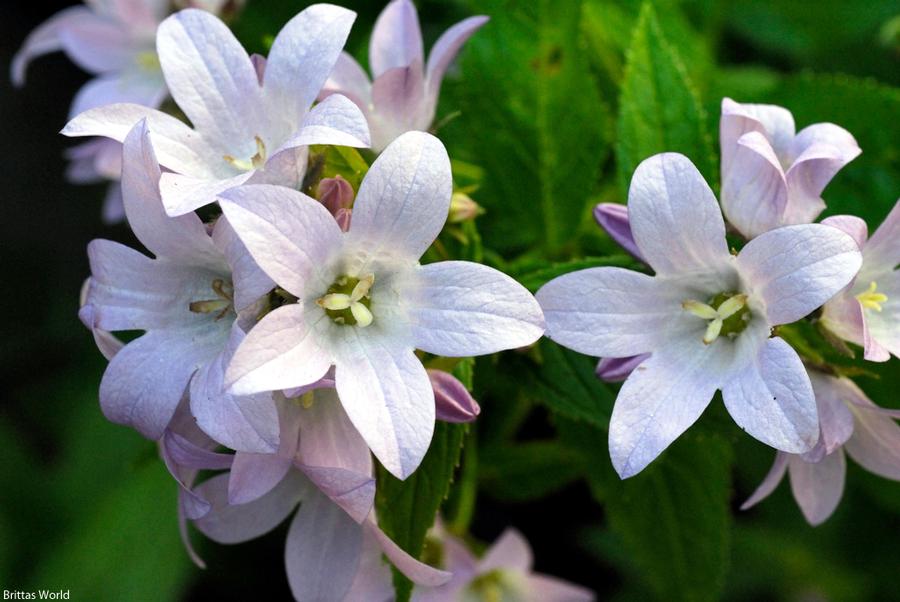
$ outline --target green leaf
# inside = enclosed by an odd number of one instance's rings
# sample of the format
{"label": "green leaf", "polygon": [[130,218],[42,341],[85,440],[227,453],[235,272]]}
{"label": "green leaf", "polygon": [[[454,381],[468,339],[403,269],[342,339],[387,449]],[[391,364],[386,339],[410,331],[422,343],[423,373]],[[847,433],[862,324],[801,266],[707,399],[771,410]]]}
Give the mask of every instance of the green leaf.
{"label": "green leaf", "polygon": [[703,424],[695,425],[640,474],[623,481],[619,480],[612,468],[602,432],[587,425],[560,421],[558,427],[565,441],[585,453],[590,483],[595,495],[603,504],[610,528],[621,540],[637,569],[635,573],[660,600],[716,601],[723,587],[729,563],[731,533],[730,496],[731,447],[721,434],[722,428],[709,429]]}
{"label": "green leaf", "polygon": [[589,257],[563,262],[554,263],[541,260],[531,260],[508,265],[508,270],[510,274],[531,292],[535,292],[546,283],[556,277],[578,270],[596,267],[606,267],[610,266],[632,268],[640,268],[640,263],[630,256],[624,255],[615,255],[604,257]]}
{"label": "green leaf", "polygon": [[589,204],[599,168],[606,161],[609,114],[599,95],[579,35],[580,2],[574,1],[563,11],[551,0],[517,4],[514,9],[506,0],[488,0],[472,6],[473,12],[487,13],[492,21],[469,40],[460,60],[460,81],[445,83],[443,99],[448,110],[462,110],[462,114],[441,130],[441,137],[466,160],[484,168],[484,177],[476,198],[488,211],[479,222],[488,245],[506,254],[537,244],[553,252],[570,243],[578,224],[589,217]]}
{"label": "green leaf", "polygon": [[521,443],[493,445],[482,450],[480,461],[480,483],[488,495],[500,501],[521,502],[539,499],[561,489],[582,476],[584,469],[581,455],[570,448],[562,446],[555,440],[544,440]]}
{"label": "green leaf", "polygon": [[570,350],[544,339],[540,343],[541,366],[537,372],[535,385],[530,395],[554,412],[569,419],[585,421],[597,427],[607,428],[615,396],[611,389],[597,378],[595,372],[596,360]]}
{"label": "green leaf", "polygon": [[690,158],[712,186],[716,180],[716,170],[710,135],[706,128],[706,117],[698,95],[676,50],[664,37],[650,2],[644,4],[628,50],[620,100],[616,154],[622,191],[627,191],[633,172],[638,164],[648,157],[661,152],[679,152]]}

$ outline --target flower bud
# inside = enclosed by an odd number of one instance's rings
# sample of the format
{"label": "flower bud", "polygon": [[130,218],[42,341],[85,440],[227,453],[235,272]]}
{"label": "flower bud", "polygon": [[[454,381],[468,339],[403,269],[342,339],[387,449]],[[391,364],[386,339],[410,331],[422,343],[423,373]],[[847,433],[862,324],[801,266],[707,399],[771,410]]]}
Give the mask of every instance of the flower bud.
{"label": "flower bud", "polygon": [[608,235],[630,254],[640,260],[644,260],[633,238],[629,222],[627,206],[615,203],[600,203],[594,209],[594,217],[598,224],[606,231]]}
{"label": "flower bud", "polygon": [[329,211],[333,215],[337,217],[338,210],[350,208],[354,199],[355,194],[350,183],[339,175],[332,178],[325,178],[320,181],[317,188],[317,198]]}
{"label": "flower bud", "polygon": [[351,220],[352,214],[352,210],[348,208],[339,208],[335,214],[335,218],[340,228],[345,232],[349,231]]}
{"label": "flower bud", "polygon": [[459,223],[465,221],[471,220],[484,212],[482,207],[470,197],[466,194],[461,192],[456,192],[452,194],[449,213],[449,223]]}
{"label": "flower bud", "polygon": [[603,358],[599,360],[595,372],[597,377],[606,382],[620,382],[625,380],[636,367],[649,357],[649,353],[640,355],[621,358]]}
{"label": "flower bud", "polygon": [[460,381],[450,374],[440,370],[428,369],[427,372],[434,391],[436,410],[436,419],[452,423],[473,422],[480,413],[480,406]]}
{"label": "flower bud", "polygon": [[250,56],[251,62],[253,66],[256,73],[259,84],[263,86],[264,74],[267,62],[266,57],[256,53],[255,53]]}

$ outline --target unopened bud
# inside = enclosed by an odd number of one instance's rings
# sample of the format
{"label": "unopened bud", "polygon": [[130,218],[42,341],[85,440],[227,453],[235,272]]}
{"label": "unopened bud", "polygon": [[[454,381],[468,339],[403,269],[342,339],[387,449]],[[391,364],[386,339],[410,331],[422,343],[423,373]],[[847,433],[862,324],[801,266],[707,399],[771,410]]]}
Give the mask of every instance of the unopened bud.
{"label": "unopened bud", "polygon": [[470,197],[466,194],[461,192],[456,192],[452,194],[449,213],[449,223],[458,223],[474,219],[485,211],[482,207]]}
{"label": "unopened bud", "polygon": [[480,406],[461,382],[449,373],[439,370],[429,369],[427,372],[434,391],[436,410],[436,418],[445,422],[456,423],[464,423],[474,421],[480,413]]}
{"label": "unopened bud", "polygon": [[352,214],[352,210],[348,208],[339,208],[335,214],[335,219],[342,231],[346,232],[349,231],[351,220]]}
{"label": "unopened bud", "polygon": [[595,372],[597,377],[606,382],[620,382],[625,380],[636,367],[649,357],[649,353],[640,355],[621,358],[602,358],[598,363]]}
{"label": "unopened bud", "polygon": [[264,74],[267,62],[266,57],[256,53],[255,53],[250,56],[251,62],[257,75],[258,83],[263,86]]}
{"label": "unopened bud", "polygon": [[320,181],[316,191],[318,200],[328,209],[330,213],[336,217],[339,209],[349,209],[352,205],[355,195],[352,187],[349,182],[339,175],[332,178],[325,178]]}
{"label": "unopened bud", "polygon": [[615,203],[600,203],[594,209],[594,217],[597,222],[615,242],[630,254],[643,262],[642,255],[632,235],[626,206]]}

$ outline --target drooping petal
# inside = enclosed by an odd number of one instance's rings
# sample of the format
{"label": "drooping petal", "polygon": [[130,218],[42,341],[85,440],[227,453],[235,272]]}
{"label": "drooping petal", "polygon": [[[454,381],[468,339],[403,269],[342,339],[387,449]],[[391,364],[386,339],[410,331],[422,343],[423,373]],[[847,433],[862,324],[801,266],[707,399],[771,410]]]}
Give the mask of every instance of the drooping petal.
{"label": "drooping petal", "polygon": [[845,444],[846,451],[854,460],[869,471],[889,479],[900,480],[900,426],[890,417],[862,406],[876,407],[863,393],[853,400],[855,405],[850,407],[855,419],[853,436]]}
{"label": "drooping petal", "polygon": [[545,316],[547,337],[581,353],[594,356],[629,357],[654,350],[671,336],[673,331],[681,328],[685,313],[680,305],[682,301],[668,285],[649,276],[623,269],[602,267],[577,271],[555,278],[540,289],[535,296]]}
{"label": "drooping petal", "polygon": [[733,153],[733,159],[726,170],[723,162],[722,179],[722,209],[729,222],[746,237],[751,238],[784,224],[784,214],[788,205],[788,187],[778,158],[765,136],[758,132],[748,132],[739,139]]}
{"label": "drooping petal", "polygon": [[343,235],[335,220],[321,204],[302,193],[282,187],[269,185],[247,185],[220,194],[220,204],[230,223],[259,266],[278,284],[301,299],[310,281],[326,289],[331,283],[324,273],[333,254],[340,249]]}
{"label": "drooping petal", "polygon": [[391,602],[395,597],[395,592],[392,581],[392,573],[389,564],[385,561],[378,541],[370,529],[363,529],[363,540],[359,566],[352,585],[345,598],[348,602],[356,600],[371,602]]}
{"label": "drooping petal", "polygon": [[423,42],[416,9],[411,0],[392,0],[380,14],[375,23],[369,45],[369,62],[373,74],[373,78],[377,78],[388,70],[399,67],[406,67],[417,61],[424,65]]}
{"label": "drooping petal", "polygon": [[260,536],[272,530],[282,522],[313,489],[304,476],[297,471],[291,471],[270,493],[255,501],[238,505],[229,505],[227,499],[227,490],[228,474],[217,475],[199,485],[195,490],[212,504],[212,510],[203,517],[195,521],[196,527],[209,538],[219,543],[228,544],[240,543]]}
{"label": "drooping petal", "polygon": [[876,271],[893,270],[900,262],[900,200],[898,200],[888,215],[871,237],[864,249],[864,256],[868,272],[872,267]]}
{"label": "drooping petal", "polygon": [[851,437],[854,427],[853,415],[846,404],[853,399],[857,398],[861,392],[848,378],[837,378],[812,370],[809,374],[818,409],[821,439],[826,454],[831,454],[841,446]]}
{"label": "drooping petal", "polygon": [[737,258],[738,268],[752,295],[763,302],[768,323],[775,325],[793,322],[807,315],[833,297],[853,279],[860,268],[862,257],[853,238],[835,228],[819,224],[806,224],[784,227],[769,231],[750,241],[741,251]]}
{"label": "drooping petal", "polygon": [[275,38],[268,56],[263,88],[269,110],[287,119],[293,119],[293,126],[298,125],[303,116],[317,96],[335,64],[345,43],[356,14],[344,8],[327,4],[316,4],[303,10],[286,24]]}
{"label": "drooping petal", "polygon": [[294,597],[298,600],[342,600],[352,584],[359,566],[362,548],[363,528],[326,497],[313,488],[309,488],[309,493],[304,496],[302,504],[294,518],[287,536],[285,558],[288,580]]}
{"label": "drooping petal", "polygon": [[422,64],[417,61],[408,66],[392,68],[376,78],[373,83],[371,93],[374,112],[371,118],[372,126],[372,147],[377,151],[384,149],[389,143],[406,131],[427,129],[431,122],[431,115],[424,112],[425,84]]}
{"label": "drooping petal", "polygon": [[[278,308],[265,316],[250,332],[238,348],[226,371],[225,382],[231,393],[237,395],[249,395],[265,391],[281,390],[310,384],[321,378],[331,366],[331,358],[316,340],[315,325],[308,324],[304,314],[304,308],[297,304],[290,304]],[[321,319],[327,319],[323,312]]]}
{"label": "drooping petal", "polygon": [[157,34],[157,47],[161,66],[173,98],[199,133],[222,148],[232,148],[237,144],[253,140],[254,136],[262,134],[258,129],[262,107],[261,91],[254,68],[246,52],[227,26],[215,16],[205,11],[194,9],[185,9],[169,17],[160,24]]}
{"label": "drooping petal", "polygon": [[531,294],[512,278],[492,268],[476,263],[460,261],[447,261],[424,265],[417,270],[418,282],[408,302],[415,346],[430,353],[445,356],[475,356],[526,346],[536,341],[543,332],[544,322],[540,306]]}
{"label": "drooping petal", "polygon": [[149,439],[158,440],[170,421],[193,373],[217,353],[223,342],[218,333],[205,331],[206,329],[153,330],[128,344],[112,358],[100,384],[100,403],[105,416],[112,422],[134,427]]}
{"label": "drooping petal", "polygon": [[593,215],[598,224],[605,230],[607,234],[625,250],[639,260],[643,259],[632,234],[628,216],[627,206],[617,203],[600,203],[594,208]]}
{"label": "drooping petal", "polygon": [[816,463],[807,462],[796,456],[791,457],[789,463],[789,474],[792,493],[807,521],[813,526],[817,526],[829,518],[839,503],[843,493],[846,469],[845,455],[840,449]]}
{"label": "drooping petal", "polygon": [[301,146],[321,144],[366,148],[370,146],[369,130],[366,118],[360,109],[352,100],[340,94],[332,94],[316,105],[304,118],[299,128],[278,150],[284,150]]}
{"label": "drooping petal", "polygon": [[71,60],[78,66],[91,73],[106,73],[122,69],[129,61],[133,60],[134,48],[128,32],[121,24],[90,12],[83,12],[56,31],[62,47]]}
{"label": "drooping petal", "polygon": [[837,228],[852,237],[855,241],[862,251],[866,245],[868,234],[868,227],[864,219],[852,215],[837,215],[823,219],[820,223]]}
{"label": "drooping petal", "polygon": [[448,572],[436,569],[415,559],[403,550],[376,525],[373,513],[363,525],[377,540],[383,552],[397,569],[414,583],[429,587],[436,587],[448,582],[452,575]]}
{"label": "drooping petal", "polygon": [[371,84],[366,73],[357,61],[346,52],[342,51],[337,60],[334,67],[318,97],[320,101],[335,93],[346,96],[365,112],[371,100]]}
{"label": "drooping petal", "polygon": [[487,551],[479,563],[479,572],[486,573],[495,570],[512,570],[524,573],[530,573],[533,562],[532,551],[525,537],[516,529],[508,528],[502,534]]}
{"label": "drooping petal", "polygon": [[223,256],[216,248],[203,223],[195,213],[172,219],[165,213],[159,191],[159,180],[161,173],[150,139],[150,134],[146,120],[141,120],[127,136],[123,148],[122,188],[125,211],[130,225],[137,238],[156,256],[174,260],[184,265],[203,265],[220,269],[225,267]]}
{"label": "drooping petal", "polygon": [[658,274],[676,274],[687,271],[718,271],[729,256],[725,235],[725,227],[718,204],[710,188],[696,168],[687,157],[676,153],[663,153],[644,160],[636,169],[629,190],[628,211],[631,230],[642,256]]}
{"label": "drooping petal", "polygon": [[530,598],[536,601],[547,602],[593,602],[596,598],[593,592],[583,587],[572,584],[552,576],[537,574],[532,574],[527,576],[526,586],[528,590]]}
{"label": "drooping petal", "polygon": [[28,64],[36,57],[63,49],[59,31],[72,27],[76,27],[80,21],[91,16],[89,9],[83,6],[72,6],[56,13],[32,31],[11,61],[11,78],[14,85],[21,88],[25,83],[25,75]]}
{"label": "drooping petal", "polygon": [[336,359],[335,379],[338,394],[350,420],[385,468],[400,479],[405,479],[417,468],[427,450],[433,434],[435,415],[434,395],[426,371],[412,349],[397,348],[376,337],[363,335],[355,328],[349,335],[356,339],[345,345]]}
{"label": "drooping petal", "polygon": [[427,93],[432,110],[436,103],[440,90],[442,81],[447,69],[455,58],[466,41],[481,27],[490,19],[486,16],[474,16],[463,20],[446,30],[437,40],[429,53],[426,70],[426,81]]}
{"label": "drooping petal", "polygon": [[395,140],[373,163],[359,189],[353,211],[352,226],[348,234],[372,257],[389,250],[392,254],[414,260],[418,259],[437,237],[447,219],[452,191],[451,169],[446,150],[437,138],[422,132],[407,132]]}
{"label": "drooping petal", "polygon": [[754,506],[768,497],[775,490],[782,480],[787,470],[790,456],[783,452],[777,452],[774,463],[758,487],[752,494],[740,507],[741,510],[746,510]]}
{"label": "drooping petal", "polygon": [[809,377],[797,353],[782,339],[776,337],[767,340],[756,356],[752,359],[722,387],[723,400],[727,409],[737,424],[753,437],[779,450],[791,453],[802,453],[812,449],[819,437],[819,425],[815,398]]}
{"label": "drooping petal", "polygon": [[625,380],[631,372],[650,356],[650,354],[642,354],[638,355],[621,358],[603,358],[599,360],[595,370],[597,377],[606,382],[621,382]]}

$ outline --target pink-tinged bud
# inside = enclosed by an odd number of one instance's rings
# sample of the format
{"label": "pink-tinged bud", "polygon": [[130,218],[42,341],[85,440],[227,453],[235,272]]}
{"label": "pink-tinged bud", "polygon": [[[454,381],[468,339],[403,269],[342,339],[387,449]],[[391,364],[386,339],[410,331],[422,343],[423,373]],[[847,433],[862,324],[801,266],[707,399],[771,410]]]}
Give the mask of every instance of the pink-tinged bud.
{"label": "pink-tinged bud", "polygon": [[332,178],[325,178],[320,181],[317,188],[317,198],[329,211],[332,215],[336,216],[339,209],[349,209],[352,205],[355,195],[352,187],[349,182],[339,175]]}
{"label": "pink-tinged bud", "polygon": [[251,62],[257,75],[258,81],[261,86],[263,83],[265,70],[267,61],[266,57],[256,53],[255,53],[250,56]]}
{"label": "pink-tinged bud", "polygon": [[481,206],[465,193],[457,192],[452,194],[448,221],[451,223],[458,223],[474,219],[485,211]]}
{"label": "pink-tinged bud", "polygon": [[351,220],[352,214],[352,210],[348,208],[341,208],[336,211],[335,218],[340,228],[345,232],[349,231],[350,227]]}
{"label": "pink-tinged bud", "polygon": [[434,391],[436,410],[436,419],[452,423],[464,423],[474,421],[480,413],[480,406],[461,382],[449,373],[439,370],[429,369],[427,372]]}
{"label": "pink-tinged bud", "polygon": [[642,355],[620,358],[603,358],[599,360],[595,372],[597,377],[606,382],[620,382],[625,380],[635,368],[650,356],[650,354],[640,354]]}
{"label": "pink-tinged bud", "polygon": [[598,224],[606,231],[608,235],[630,254],[639,260],[644,261],[632,235],[629,222],[627,206],[615,203],[600,203],[594,209],[594,217]]}

